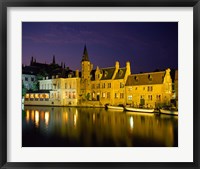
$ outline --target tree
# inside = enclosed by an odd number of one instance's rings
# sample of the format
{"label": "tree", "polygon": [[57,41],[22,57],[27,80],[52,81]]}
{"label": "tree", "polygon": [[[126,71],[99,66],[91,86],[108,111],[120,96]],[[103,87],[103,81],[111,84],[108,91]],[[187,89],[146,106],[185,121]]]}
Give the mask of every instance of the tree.
{"label": "tree", "polygon": [[23,81],[22,83],[22,96],[26,96],[25,95],[27,91],[27,89],[25,87]]}

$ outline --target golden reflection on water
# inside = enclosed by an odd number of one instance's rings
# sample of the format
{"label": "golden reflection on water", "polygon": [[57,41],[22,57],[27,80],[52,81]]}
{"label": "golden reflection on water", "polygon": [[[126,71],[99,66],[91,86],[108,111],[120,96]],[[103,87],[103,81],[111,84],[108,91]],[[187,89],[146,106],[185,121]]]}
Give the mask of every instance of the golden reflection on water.
{"label": "golden reflection on water", "polygon": [[36,110],[35,113],[35,124],[38,129],[39,126],[39,111]]}
{"label": "golden reflection on water", "polygon": [[46,127],[48,127],[49,121],[49,112],[45,112],[45,123]]}
{"label": "golden reflection on water", "polygon": [[[106,140],[111,140],[114,142],[114,146],[126,145],[127,146],[136,146],[140,145],[143,146],[147,145],[170,146],[168,147],[174,146],[175,142],[173,142],[178,138],[177,133],[178,135],[177,127],[178,129],[178,117],[177,117],[141,113],[115,112],[109,111],[104,110],[106,109],[90,108],[54,107],[43,107],[25,106],[25,121],[28,125],[35,124],[35,127],[41,130],[42,133],[44,129],[48,134],[53,135],[58,135],[65,139],[67,138],[76,142],[80,142],[83,144],[81,145],[90,146],[95,140],[95,144],[99,145],[103,145]],[[85,137],[81,138],[82,134]],[[176,140],[176,144],[179,142]],[[32,121],[32,123],[28,122]]]}
{"label": "golden reflection on water", "polygon": [[26,121],[28,124],[30,117],[30,113],[28,109],[26,112]]}
{"label": "golden reflection on water", "polygon": [[132,116],[129,118],[130,129],[133,130],[134,126],[134,120]]}

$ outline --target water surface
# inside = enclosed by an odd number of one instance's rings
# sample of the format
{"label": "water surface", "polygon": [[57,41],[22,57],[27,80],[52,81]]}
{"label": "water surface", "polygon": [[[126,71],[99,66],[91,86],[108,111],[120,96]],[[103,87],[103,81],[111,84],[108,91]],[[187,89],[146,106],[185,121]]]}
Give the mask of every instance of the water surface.
{"label": "water surface", "polygon": [[174,147],[178,146],[178,117],[176,116],[141,113],[132,113],[106,110],[103,108],[85,108],[61,107],[25,106],[22,112],[22,146],[25,147]]}

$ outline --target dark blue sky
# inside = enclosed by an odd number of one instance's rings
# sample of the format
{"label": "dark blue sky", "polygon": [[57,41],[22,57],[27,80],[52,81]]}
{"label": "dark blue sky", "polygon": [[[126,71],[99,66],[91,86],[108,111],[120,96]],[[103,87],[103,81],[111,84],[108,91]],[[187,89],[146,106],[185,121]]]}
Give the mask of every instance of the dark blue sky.
{"label": "dark blue sky", "polygon": [[55,55],[57,63],[65,62],[65,65],[74,70],[77,69],[81,70],[81,62],[84,46],[86,44],[90,60],[94,65],[95,69],[97,65],[102,68],[114,66],[116,61],[120,61],[120,67],[124,67],[127,60],[131,62],[132,73],[147,72],[157,69],[174,68],[178,68],[178,22],[22,22],[22,60],[24,65],[29,65],[32,55],[38,62],[45,63],[51,63],[52,61],[53,55]]}

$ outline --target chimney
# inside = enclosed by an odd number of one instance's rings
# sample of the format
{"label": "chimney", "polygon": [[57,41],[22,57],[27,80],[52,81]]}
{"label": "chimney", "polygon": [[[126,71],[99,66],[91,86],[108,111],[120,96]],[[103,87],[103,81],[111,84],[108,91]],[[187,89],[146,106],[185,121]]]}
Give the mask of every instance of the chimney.
{"label": "chimney", "polygon": [[129,76],[131,73],[130,62],[128,60],[126,63],[126,69]]}
{"label": "chimney", "polygon": [[119,69],[119,63],[120,62],[116,61],[115,66],[116,69]]}
{"label": "chimney", "polygon": [[75,75],[77,77],[79,77],[79,70],[76,70]]}

